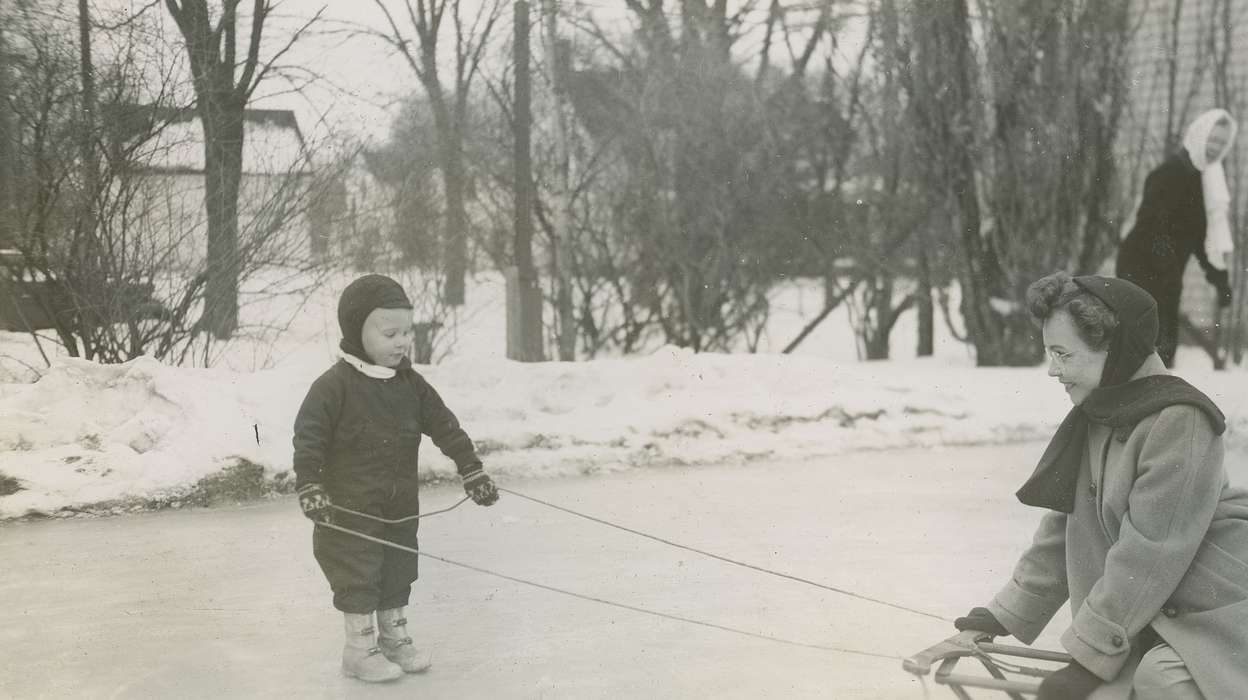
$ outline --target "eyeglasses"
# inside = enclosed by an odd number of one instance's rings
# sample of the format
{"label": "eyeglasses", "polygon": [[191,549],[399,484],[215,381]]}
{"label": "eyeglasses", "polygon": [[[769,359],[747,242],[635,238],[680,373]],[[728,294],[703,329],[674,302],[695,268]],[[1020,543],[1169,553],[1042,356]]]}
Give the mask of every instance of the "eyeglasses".
{"label": "eyeglasses", "polygon": [[1056,364],[1064,366],[1075,353],[1075,351],[1070,351],[1062,352],[1055,349],[1050,349],[1047,351],[1049,356]]}

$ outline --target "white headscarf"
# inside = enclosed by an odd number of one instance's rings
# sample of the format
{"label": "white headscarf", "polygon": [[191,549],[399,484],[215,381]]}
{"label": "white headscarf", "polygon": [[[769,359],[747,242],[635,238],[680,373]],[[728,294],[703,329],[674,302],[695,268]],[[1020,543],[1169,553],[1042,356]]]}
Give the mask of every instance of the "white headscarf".
{"label": "white headscarf", "polygon": [[[1230,195],[1222,162],[1233,146],[1238,124],[1225,109],[1212,109],[1198,116],[1188,127],[1183,138],[1183,144],[1193,164],[1201,173],[1202,191],[1207,222],[1205,242],[1205,252],[1210,264],[1219,269],[1225,269],[1229,255],[1233,250],[1233,241],[1229,220]],[[1226,147],[1212,159],[1208,158],[1206,147],[1208,137],[1216,123],[1224,120],[1230,125],[1230,132]]]}

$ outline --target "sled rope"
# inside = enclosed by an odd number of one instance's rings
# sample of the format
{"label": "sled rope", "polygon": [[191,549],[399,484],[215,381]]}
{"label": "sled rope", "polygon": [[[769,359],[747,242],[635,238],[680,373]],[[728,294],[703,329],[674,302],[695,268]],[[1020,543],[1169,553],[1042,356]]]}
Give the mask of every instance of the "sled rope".
{"label": "sled rope", "polygon": [[939,615],[857,593],[808,579],[737,560],[682,544],[560,506],[501,487],[497,490],[541,505],[638,536],[724,562],[774,576],[802,583],[857,599],[889,607],[949,623],[954,620]]}
{"label": "sled rope", "polygon": [[586,601],[678,622],[705,627],[784,645],[890,660],[902,660],[900,656],[841,647],[796,641],[672,614],[631,605],[580,593],[505,574],[432,554],[330,523],[318,522],[317,526],[328,528],[382,545],[494,577]]}
{"label": "sled rope", "polygon": [[449,507],[425,513],[421,513],[414,515],[396,519],[388,519],[339,506],[331,503],[330,507],[335,510],[347,513],[370,520],[386,524],[399,524],[448,512],[457,508],[470,498],[466,496]]}

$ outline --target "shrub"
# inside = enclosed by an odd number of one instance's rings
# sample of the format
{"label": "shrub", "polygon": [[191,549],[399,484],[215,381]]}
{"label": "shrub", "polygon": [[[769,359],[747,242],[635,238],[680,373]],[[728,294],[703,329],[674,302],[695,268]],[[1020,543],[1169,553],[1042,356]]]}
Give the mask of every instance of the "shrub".
{"label": "shrub", "polygon": [[0,473],[0,496],[5,496],[13,494],[24,489],[16,478]]}
{"label": "shrub", "polygon": [[186,502],[198,505],[209,505],[232,502],[236,503],[261,499],[270,492],[271,486],[266,480],[261,466],[242,458],[237,458],[237,462],[215,474],[200,479],[185,499]]}

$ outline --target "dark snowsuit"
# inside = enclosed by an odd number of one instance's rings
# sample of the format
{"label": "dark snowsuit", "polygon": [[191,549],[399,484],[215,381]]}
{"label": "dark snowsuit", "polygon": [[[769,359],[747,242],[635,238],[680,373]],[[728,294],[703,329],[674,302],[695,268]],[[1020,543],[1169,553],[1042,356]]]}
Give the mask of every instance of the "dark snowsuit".
{"label": "dark snowsuit", "polygon": [[[371,378],[341,359],[314,382],[296,415],[294,435],[294,467],[298,489],[309,483],[321,483],[334,504],[393,520],[419,513],[417,470],[421,434],[428,435],[443,453],[454,461],[461,475],[481,465],[472,442],[432,386],[404,360],[392,379]],[[314,554],[333,591],[335,608],[356,615],[405,606],[418,571],[418,556],[318,526],[313,535]],[[398,525],[384,524],[336,511],[333,520],[342,526],[417,549],[418,520]]]}
{"label": "dark snowsuit", "polygon": [[1167,367],[1172,367],[1178,340],[1178,324],[1184,271],[1191,255],[1195,254],[1208,279],[1217,286],[1227,273],[1210,265],[1205,253],[1206,219],[1200,172],[1192,164],[1184,151],[1165,161],[1147,176],[1143,195],[1134,226],[1120,245],[1117,259],[1116,276],[1134,283],[1150,293],[1157,302],[1159,319],[1158,352]]}

